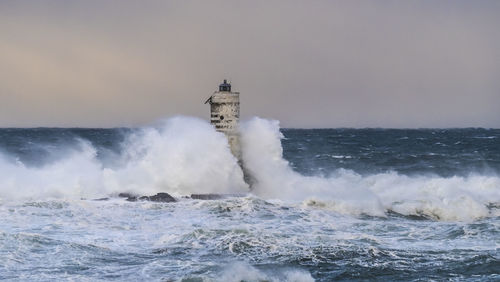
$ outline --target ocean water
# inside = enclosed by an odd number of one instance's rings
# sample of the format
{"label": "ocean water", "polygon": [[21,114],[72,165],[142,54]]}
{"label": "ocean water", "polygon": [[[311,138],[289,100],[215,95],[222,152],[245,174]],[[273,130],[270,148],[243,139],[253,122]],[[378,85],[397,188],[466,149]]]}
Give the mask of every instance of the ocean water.
{"label": "ocean water", "polygon": [[[500,275],[500,129],[428,129],[416,130],[366,129],[280,129],[277,121],[253,118],[241,124],[241,139],[245,169],[253,180],[251,189],[243,180],[243,172],[230,152],[224,137],[203,120],[189,117],[173,117],[150,127],[109,129],[0,129],[0,280],[49,281],[147,280],[152,281],[255,281],[446,280],[499,281]],[[128,202],[117,194],[153,195],[159,192],[167,192],[179,200],[173,204],[144,201]],[[228,194],[225,198],[213,200],[195,200],[187,197],[194,193],[213,193]]]}

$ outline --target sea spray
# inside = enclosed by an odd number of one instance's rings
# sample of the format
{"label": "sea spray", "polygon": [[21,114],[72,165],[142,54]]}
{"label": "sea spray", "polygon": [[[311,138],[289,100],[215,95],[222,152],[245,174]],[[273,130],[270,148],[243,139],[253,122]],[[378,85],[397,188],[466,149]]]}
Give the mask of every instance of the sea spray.
{"label": "sea spray", "polygon": [[255,178],[254,193],[263,198],[301,201],[313,198],[331,200],[330,204],[336,210],[342,212],[356,214],[366,213],[380,216],[384,215],[384,211],[377,197],[372,193],[361,187],[353,187],[347,178],[340,179],[309,176],[303,176],[293,170],[282,156],[282,148],[280,140],[283,136],[279,130],[279,122],[257,118],[253,118],[242,125],[242,142],[244,162],[250,172]]}
{"label": "sea spray", "polygon": [[[248,191],[237,163],[230,153],[224,136],[217,134],[205,121],[177,116],[156,126],[134,129],[0,129],[0,148],[4,153],[0,165],[0,280],[51,281],[67,280],[202,281],[258,280],[280,281],[384,280],[397,281],[442,279],[495,281],[499,279],[499,167],[496,162],[500,157],[497,140],[500,130],[465,129],[449,130],[407,130],[345,129],[303,130],[280,129],[277,121],[254,118],[242,124],[242,133],[247,141],[247,164],[257,178],[250,194],[206,200],[181,197],[190,193]],[[124,191],[140,194],[151,194],[159,191],[173,193],[178,199],[174,204],[145,201],[130,202],[115,196]]]}
{"label": "sea spray", "polygon": [[500,201],[500,178],[496,176],[489,176],[471,175],[467,177],[410,176],[400,175],[394,172],[390,172],[364,176],[350,170],[338,169],[329,177],[309,176],[304,176],[294,171],[282,156],[283,150],[281,144],[282,134],[279,127],[279,122],[275,120],[268,120],[255,117],[242,124],[242,137],[243,157],[246,168],[257,179],[253,187],[253,192],[262,198],[298,201],[303,201],[308,206],[330,209],[341,213],[357,215],[364,214],[375,216],[384,216],[389,210],[405,215],[418,215],[440,220],[471,220],[498,215],[498,209],[492,209],[487,207],[497,205]]}
{"label": "sea spray", "polygon": [[119,156],[111,154],[106,158],[115,158],[110,161],[98,156],[97,147],[87,140],[80,138],[70,145],[59,142],[60,149],[51,148],[59,156],[41,165],[31,166],[24,163],[14,156],[4,154],[0,159],[0,198],[3,202],[15,200],[68,199],[90,199],[108,197],[124,192],[140,195],[149,195],[161,192],[166,192],[178,197],[196,193],[251,193],[263,199],[275,199],[292,204],[301,204],[305,207],[327,209],[344,214],[357,215],[386,216],[390,211],[403,215],[415,215],[445,221],[468,221],[499,215],[500,179],[496,174],[484,175],[472,173],[466,176],[405,175],[392,171],[369,174],[361,174],[352,170],[340,168],[333,169],[325,176],[303,175],[292,168],[287,160],[283,158],[282,136],[278,121],[254,118],[241,123],[241,138],[245,168],[254,179],[251,189],[244,183],[242,171],[230,150],[225,136],[217,132],[205,120],[189,117],[172,117],[153,127],[147,127],[129,131],[120,145]]}
{"label": "sea spray", "polygon": [[96,157],[96,151],[88,141],[80,140],[77,145],[70,148],[60,148],[67,154],[55,161],[39,167],[29,167],[21,162],[13,162],[4,157],[0,159],[0,167],[2,174],[0,181],[0,198],[4,200],[57,198],[66,199],[93,198],[104,197],[122,192],[126,192],[142,195],[160,192],[167,192],[179,196],[194,193],[233,193],[249,191],[243,180],[243,174],[234,157],[230,152],[224,135],[215,131],[209,124],[200,119],[188,117],[175,117],[162,122],[159,126],[140,129],[128,136],[123,144],[123,154],[113,167],[105,167]]}
{"label": "sea spray", "polygon": [[188,117],[175,117],[164,121],[160,128],[146,128],[131,136],[126,143],[125,157],[126,161],[123,169],[116,171],[116,175],[112,179],[116,181],[116,185],[128,188],[127,192],[140,193],[153,193],[163,191],[177,195],[187,195],[193,193],[235,193],[248,191],[248,186],[244,183],[242,171],[238,164],[236,159],[231,153],[225,136],[221,133],[215,131],[211,125],[200,119]]}
{"label": "sea spray", "polygon": [[235,262],[230,264],[226,267],[222,273],[220,278],[213,281],[239,282],[243,281],[252,282],[268,281],[279,282],[314,282],[314,280],[309,273],[303,271],[292,269],[273,269],[273,272],[269,273],[264,272],[253,267],[252,266],[242,262]]}
{"label": "sea spray", "polygon": [[80,140],[76,148],[70,149],[65,149],[66,155],[57,161],[49,163],[40,167],[31,167],[27,166],[20,161],[12,162],[4,157],[0,157],[0,170],[2,174],[0,181],[0,198],[2,201],[21,200],[25,200],[29,199],[34,200],[53,198],[73,199],[90,196],[104,195],[110,191],[103,190],[103,178],[104,174],[100,164],[95,158],[96,152],[94,148],[87,142]]}

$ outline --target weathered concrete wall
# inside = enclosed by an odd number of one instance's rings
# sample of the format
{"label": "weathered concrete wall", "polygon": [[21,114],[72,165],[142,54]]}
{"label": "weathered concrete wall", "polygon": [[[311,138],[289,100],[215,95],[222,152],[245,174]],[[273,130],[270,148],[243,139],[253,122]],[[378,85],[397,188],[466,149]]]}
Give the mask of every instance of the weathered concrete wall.
{"label": "weathered concrete wall", "polygon": [[241,152],[239,138],[239,127],[238,129],[240,111],[239,92],[219,91],[213,94],[208,101],[211,107],[211,124],[213,124],[217,131],[222,132],[227,136],[231,151],[235,157],[239,160],[241,159]]}

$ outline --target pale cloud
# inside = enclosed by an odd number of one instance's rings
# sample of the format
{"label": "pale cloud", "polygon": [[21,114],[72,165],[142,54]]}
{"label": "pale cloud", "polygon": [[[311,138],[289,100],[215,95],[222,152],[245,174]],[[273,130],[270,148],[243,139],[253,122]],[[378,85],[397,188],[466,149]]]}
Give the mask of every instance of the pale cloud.
{"label": "pale cloud", "polygon": [[500,30],[500,2],[496,1],[170,1],[42,1],[35,2],[5,1],[0,4],[0,105],[0,126],[108,126],[141,125],[175,113],[208,117],[208,108],[203,103],[223,78],[231,78],[235,89],[241,92],[243,117],[256,115],[280,119],[285,126],[298,127],[378,126],[383,127],[432,127],[467,126],[500,127]]}

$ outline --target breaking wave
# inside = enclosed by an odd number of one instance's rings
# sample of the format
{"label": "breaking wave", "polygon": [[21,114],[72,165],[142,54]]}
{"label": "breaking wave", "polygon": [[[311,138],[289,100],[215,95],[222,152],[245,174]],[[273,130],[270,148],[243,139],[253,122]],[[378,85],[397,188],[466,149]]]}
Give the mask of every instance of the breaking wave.
{"label": "breaking wave", "polygon": [[496,176],[471,175],[467,177],[458,176],[447,178],[435,176],[414,176],[410,177],[392,172],[363,176],[353,171],[342,169],[336,170],[330,177],[303,176],[292,169],[287,161],[282,157],[283,151],[280,140],[283,136],[279,129],[279,122],[256,118],[242,124],[242,139],[243,157],[246,168],[255,179],[253,191],[256,195],[268,199],[279,199],[287,201],[302,201],[304,205],[329,209],[341,213],[358,215],[363,214],[375,216],[384,216],[388,210],[404,215],[415,215],[433,218],[439,220],[472,220],[492,216],[499,216],[500,190],[500,178]]}
{"label": "breaking wave", "polygon": [[[25,200],[45,198],[74,199],[104,197],[122,192],[126,192],[143,195],[164,192],[179,196],[195,193],[249,193],[249,188],[243,179],[243,173],[229,149],[223,134],[217,132],[204,120],[188,117],[174,117],[163,122],[158,126],[134,130],[121,145],[123,149],[122,154],[114,160],[115,167],[106,166],[97,157],[97,151],[88,141],[80,140],[77,147],[64,148],[64,157],[39,167],[31,167],[4,154],[0,158],[0,201]],[[261,198],[277,200],[306,207],[326,209],[345,214],[357,215],[384,216],[390,211],[403,215],[416,215],[438,220],[465,221],[500,215],[500,178],[495,175],[477,175],[446,177],[424,175],[418,176],[408,176],[390,172],[368,175],[362,175],[351,170],[337,169],[328,176],[305,176],[295,171],[283,157],[282,139],[278,121],[253,118],[241,124],[241,138],[244,166],[254,179],[251,193]]]}
{"label": "breaking wave", "polygon": [[97,157],[97,151],[89,142],[81,140],[76,148],[64,150],[67,155],[42,167],[29,167],[19,161],[12,162],[5,156],[0,159],[0,199],[11,199],[69,198],[74,199],[103,197],[122,192],[126,192],[143,195],[166,191],[178,196],[193,193],[224,193],[248,191],[248,186],[243,180],[243,173],[229,150],[224,135],[215,131],[209,124],[200,119],[188,117],[174,117],[163,122],[160,126],[141,129],[132,133],[122,145],[124,147],[123,154],[114,162],[118,164],[114,168],[105,167]]}

